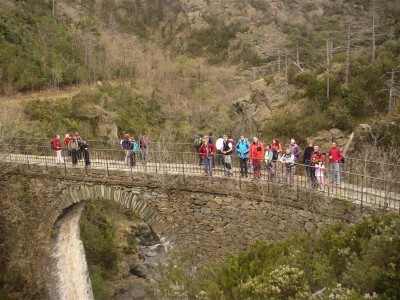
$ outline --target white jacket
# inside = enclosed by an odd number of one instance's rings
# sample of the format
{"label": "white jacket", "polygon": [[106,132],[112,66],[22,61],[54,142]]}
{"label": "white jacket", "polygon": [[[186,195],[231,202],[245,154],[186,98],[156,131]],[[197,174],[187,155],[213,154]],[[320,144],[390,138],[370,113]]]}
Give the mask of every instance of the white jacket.
{"label": "white jacket", "polygon": [[223,149],[223,138],[218,138],[216,142],[216,149],[222,151]]}

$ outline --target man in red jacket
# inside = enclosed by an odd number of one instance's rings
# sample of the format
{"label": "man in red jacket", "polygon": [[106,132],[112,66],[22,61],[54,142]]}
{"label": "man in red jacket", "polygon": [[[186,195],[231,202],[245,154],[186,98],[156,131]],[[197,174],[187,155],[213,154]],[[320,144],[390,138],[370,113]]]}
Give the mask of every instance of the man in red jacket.
{"label": "man in red jacket", "polygon": [[340,178],[341,180],[340,171],[340,163],[342,160],[343,156],[341,151],[337,146],[336,142],[332,142],[332,147],[329,151],[328,153],[330,169],[330,181],[333,185],[336,181],[336,185],[340,185]]}
{"label": "man in red jacket", "polygon": [[212,174],[212,159],[213,155],[216,150],[216,148],[213,144],[209,143],[208,142],[206,138],[203,138],[202,143],[198,150],[199,155],[201,158],[204,164],[205,175],[207,176],[211,176]]}

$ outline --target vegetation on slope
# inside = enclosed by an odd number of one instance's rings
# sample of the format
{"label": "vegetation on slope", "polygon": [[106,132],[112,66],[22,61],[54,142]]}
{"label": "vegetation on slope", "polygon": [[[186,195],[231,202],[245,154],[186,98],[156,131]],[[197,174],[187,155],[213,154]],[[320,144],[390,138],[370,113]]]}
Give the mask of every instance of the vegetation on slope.
{"label": "vegetation on slope", "polygon": [[158,287],[158,293],[165,295],[167,299],[310,299],[311,294],[320,291],[330,299],[364,299],[367,294],[376,299],[398,299],[400,292],[398,283],[400,279],[400,230],[400,219],[396,214],[367,218],[353,225],[345,225],[339,224],[323,230],[321,234],[300,235],[288,237],[283,240],[273,243],[258,241],[246,251],[221,263],[214,264],[195,272],[190,264],[184,262],[179,266],[164,269]]}

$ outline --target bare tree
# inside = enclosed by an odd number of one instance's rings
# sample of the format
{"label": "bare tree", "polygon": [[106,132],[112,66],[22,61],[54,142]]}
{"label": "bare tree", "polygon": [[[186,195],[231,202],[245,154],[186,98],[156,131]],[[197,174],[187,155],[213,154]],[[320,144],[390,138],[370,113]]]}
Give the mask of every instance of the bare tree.
{"label": "bare tree", "polygon": [[278,78],[282,77],[281,76],[281,61],[280,50],[278,50]]}
{"label": "bare tree", "polygon": [[346,64],[345,83],[345,88],[348,88],[349,78],[350,68],[350,64],[351,46],[351,26],[349,23],[348,29],[347,40],[346,59]]}
{"label": "bare tree", "polygon": [[288,79],[288,54],[286,49],[285,54],[285,100],[287,103],[288,99],[288,92],[289,88]]}
{"label": "bare tree", "polygon": [[395,71],[392,69],[389,81],[388,83],[389,95],[388,115],[387,116],[386,125],[390,125],[390,124],[392,121],[395,104],[397,99],[397,95],[399,90],[397,86],[395,84]]}
{"label": "bare tree", "polygon": [[330,49],[331,42],[330,44],[330,39],[327,39],[326,44],[326,78],[327,82],[326,89],[326,94],[328,101],[330,98],[330,61],[330,56],[331,58],[330,52],[331,47]]}
{"label": "bare tree", "polygon": [[375,61],[376,49],[376,0],[372,0],[372,61]]}

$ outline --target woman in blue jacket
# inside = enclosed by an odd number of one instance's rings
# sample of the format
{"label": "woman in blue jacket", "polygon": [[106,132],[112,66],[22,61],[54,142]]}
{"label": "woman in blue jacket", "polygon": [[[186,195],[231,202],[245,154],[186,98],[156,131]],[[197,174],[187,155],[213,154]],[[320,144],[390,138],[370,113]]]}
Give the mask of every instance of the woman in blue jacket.
{"label": "woman in blue jacket", "polygon": [[236,151],[238,154],[239,159],[240,163],[240,169],[241,177],[248,177],[248,172],[247,163],[250,147],[249,143],[245,139],[243,135],[241,135],[240,139],[236,146]]}

